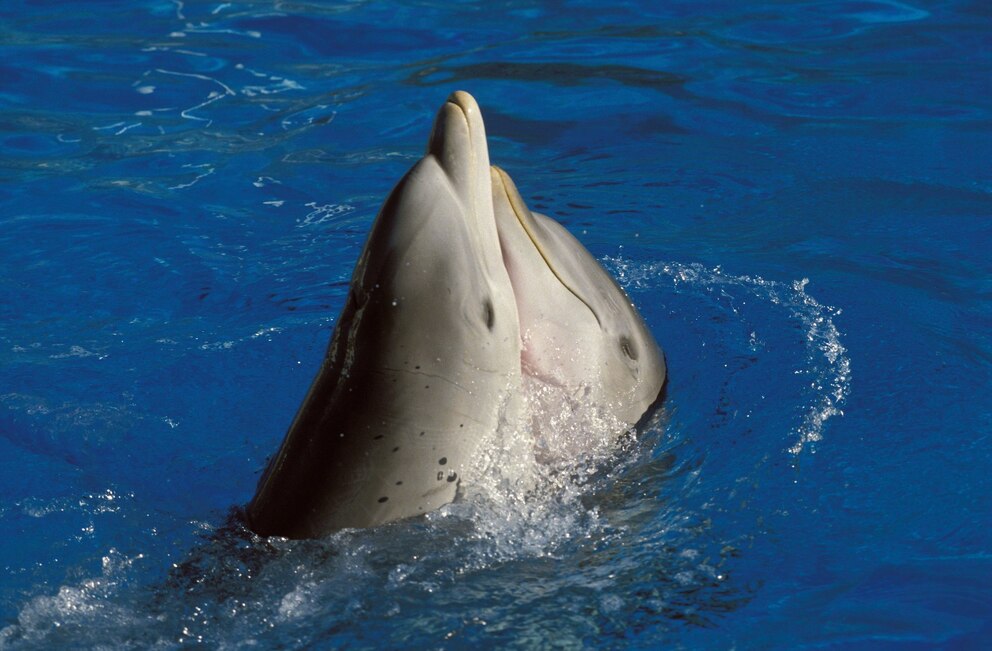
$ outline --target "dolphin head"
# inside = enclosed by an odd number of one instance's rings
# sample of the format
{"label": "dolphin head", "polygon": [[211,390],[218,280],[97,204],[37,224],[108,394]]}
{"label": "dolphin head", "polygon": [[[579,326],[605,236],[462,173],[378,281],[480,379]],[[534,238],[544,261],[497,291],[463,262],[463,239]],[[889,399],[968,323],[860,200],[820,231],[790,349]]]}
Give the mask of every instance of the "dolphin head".
{"label": "dolphin head", "polygon": [[377,216],[353,274],[351,288],[322,365],[277,454],[271,459],[246,510],[249,525],[259,535],[318,536],[340,528],[370,526],[424,513],[454,500],[459,482],[474,471],[481,444],[508,423],[513,430],[522,413],[527,376],[561,387],[566,393],[603,406],[624,428],[636,422],[658,395],[666,374],[659,350],[626,296],[589,253],[555,221],[529,211],[506,173],[491,167],[480,108],[469,94],[456,91],[437,113],[425,154],[395,186]]}
{"label": "dolphin head", "polygon": [[417,370],[437,375],[455,383],[462,381],[461,374],[483,370],[512,377],[517,370],[513,362],[518,356],[518,321],[513,292],[502,261],[491,198],[488,146],[479,107],[470,95],[458,91],[450,96],[436,116],[425,156],[400,180],[381,209],[353,274],[352,293],[357,318],[363,322],[357,337],[340,340],[340,344],[352,347],[367,339],[368,351],[362,350],[366,363],[393,369]]}
{"label": "dolphin head", "polygon": [[479,109],[471,95],[456,91],[438,111],[425,154],[395,186],[377,216],[354,271],[348,299],[332,335],[325,359],[277,454],[270,461],[246,512],[251,529],[262,535],[318,536],[340,528],[369,526],[427,512],[453,500],[459,482],[472,465],[478,442],[499,426],[520,386],[520,334],[513,290],[503,264],[493,209],[486,134]]}
{"label": "dolphin head", "polygon": [[628,426],[634,424],[658,398],[666,378],[666,365],[660,349],[630,300],[616,282],[572,235],[554,220],[529,210],[509,175],[497,166],[491,172],[494,210],[504,263],[511,280],[520,323],[522,371],[527,375],[564,389],[567,394],[606,408],[615,420]]}

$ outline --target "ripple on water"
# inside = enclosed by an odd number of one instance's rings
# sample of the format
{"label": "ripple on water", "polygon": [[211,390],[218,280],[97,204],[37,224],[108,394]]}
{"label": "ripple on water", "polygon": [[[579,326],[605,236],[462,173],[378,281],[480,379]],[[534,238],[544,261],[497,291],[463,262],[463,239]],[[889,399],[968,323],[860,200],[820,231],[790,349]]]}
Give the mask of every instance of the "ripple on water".
{"label": "ripple on water", "polygon": [[[688,369],[673,367],[671,400],[642,431],[615,450],[551,469],[534,484],[522,484],[506,469],[511,459],[497,453],[488,460],[486,479],[459,500],[421,519],[360,531],[343,531],[319,541],[262,540],[246,530],[235,512],[224,527],[208,530],[197,545],[175,563],[164,581],[148,583],[173,550],[151,548],[129,556],[110,549],[97,576],[67,581],[53,593],[38,594],[23,605],[15,622],[0,631],[0,642],[10,647],[128,640],[168,647],[191,643],[299,644],[301,640],[367,644],[366,630],[388,645],[424,645],[442,638],[513,643],[554,638],[579,644],[589,635],[626,637],[631,631],[665,631],[677,626],[710,626],[749,600],[752,587],[735,576],[742,557],[761,535],[762,510],[750,523],[725,525],[776,468],[775,458],[796,459],[823,441],[826,422],[840,413],[850,385],[850,363],[834,320],[840,311],[820,304],[808,291],[806,280],[785,283],[682,263],[641,263],[610,257],[606,264],[652,319],[659,304],[685,305],[701,323],[680,333],[693,345],[714,347],[719,354],[697,361],[704,376],[713,376],[714,393]],[[762,416],[763,402],[734,378],[771,372],[795,377],[788,419]],[[711,440],[749,422],[764,435],[739,441],[756,448],[729,460]],[[564,428],[596,428],[595,419],[571,412],[558,419]],[[581,615],[565,623],[546,619],[548,602]],[[744,463],[725,484],[714,483],[714,467]],[[662,340],[678,360],[682,342]],[[699,390],[702,400],[694,403],[682,392]],[[686,412],[708,404],[707,412],[697,417]],[[709,451],[702,455],[693,450],[693,440]],[[96,509],[112,504],[98,494]]]}
{"label": "ripple on water", "polygon": [[764,16],[745,21],[735,21],[722,33],[752,43],[770,44],[791,43],[805,43],[811,41],[843,39],[856,36],[867,30],[882,26],[923,20],[931,16],[928,11],[894,0],[859,0],[855,1],[783,4],[779,6],[778,12],[768,12]]}
{"label": "ripple on water", "polygon": [[[804,349],[804,364],[793,372],[802,377],[808,386],[803,399],[807,406],[800,423],[795,425],[787,447],[792,454],[798,455],[811,444],[821,440],[825,423],[831,417],[843,414],[842,408],[850,389],[851,372],[849,359],[833,318],[842,312],[838,309],[823,305],[807,292],[808,278],[788,283],[767,280],[757,276],[734,275],[717,268],[710,269],[698,264],[668,263],[635,264],[620,258],[607,258],[606,263],[622,284],[632,291],[651,286],[662,280],[668,280],[679,293],[698,291],[718,295],[733,317],[743,320],[742,309],[750,298],[778,309],[786,321],[776,324],[780,327],[791,321],[800,331]],[[747,334],[749,347],[756,350],[763,345],[755,330]]]}

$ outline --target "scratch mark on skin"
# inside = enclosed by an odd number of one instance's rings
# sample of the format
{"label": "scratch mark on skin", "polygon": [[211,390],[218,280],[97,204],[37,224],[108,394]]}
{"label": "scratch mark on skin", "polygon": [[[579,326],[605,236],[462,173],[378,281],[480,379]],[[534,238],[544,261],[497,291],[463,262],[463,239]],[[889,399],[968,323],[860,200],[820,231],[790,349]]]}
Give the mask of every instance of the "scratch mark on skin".
{"label": "scratch mark on skin", "polygon": [[409,369],[399,369],[384,367],[373,372],[384,375],[388,373],[401,373],[411,375],[415,375],[440,381],[450,385],[466,393],[470,393],[467,390],[456,382],[443,376]]}

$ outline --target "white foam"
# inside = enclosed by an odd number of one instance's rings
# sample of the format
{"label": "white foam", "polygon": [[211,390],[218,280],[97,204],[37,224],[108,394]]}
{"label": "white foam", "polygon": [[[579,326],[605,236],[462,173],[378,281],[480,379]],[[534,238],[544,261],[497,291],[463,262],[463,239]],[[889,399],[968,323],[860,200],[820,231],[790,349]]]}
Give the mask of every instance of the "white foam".
{"label": "white foam", "polygon": [[319,225],[325,222],[333,220],[337,217],[354,211],[356,207],[346,204],[327,204],[319,205],[313,201],[305,205],[312,209],[299,223],[299,227],[306,227]]}
{"label": "white foam", "polygon": [[17,616],[17,622],[0,630],[0,648],[17,645],[22,645],[40,648],[50,648],[73,643],[79,630],[96,628],[115,629],[124,624],[138,625],[142,617],[112,597],[129,575],[133,564],[145,556],[139,554],[130,558],[124,556],[114,549],[110,549],[101,560],[101,572],[99,576],[85,579],[74,585],[62,585],[54,595],[41,595],[32,599],[22,607]]}
{"label": "white foam", "polygon": [[452,516],[470,524],[470,544],[462,561],[465,568],[478,568],[523,557],[535,558],[553,556],[563,543],[601,534],[607,526],[596,507],[586,505],[581,499],[602,484],[604,471],[619,471],[620,454],[616,440],[628,430],[581,392],[574,393],[532,377],[525,377],[523,400],[511,399],[505,408],[499,429],[479,445],[480,453],[471,474],[473,481],[460,487],[461,499],[428,516],[429,520],[439,523]]}

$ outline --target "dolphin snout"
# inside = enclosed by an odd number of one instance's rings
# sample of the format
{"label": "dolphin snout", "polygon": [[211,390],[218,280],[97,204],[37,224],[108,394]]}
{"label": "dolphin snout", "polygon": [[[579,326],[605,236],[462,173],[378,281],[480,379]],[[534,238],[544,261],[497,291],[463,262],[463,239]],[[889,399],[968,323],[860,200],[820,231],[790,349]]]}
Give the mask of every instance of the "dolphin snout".
{"label": "dolphin snout", "polygon": [[459,107],[467,118],[472,115],[478,116],[480,110],[478,105],[474,98],[468,92],[458,90],[454,92],[448,97],[446,101]]}
{"label": "dolphin snout", "polygon": [[473,97],[463,91],[453,92],[437,114],[427,148],[427,154],[434,157],[462,199],[476,198],[490,195],[489,160],[485,129],[479,107]]}
{"label": "dolphin snout", "polygon": [[431,135],[428,142],[427,153],[435,156],[445,171],[450,176],[457,174],[470,160],[473,155],[472,141],[481,134],[473,134],[471,115],[478,115],[478,107],[470,96],[467,100],[457,92],[452,94],[439,111],[436,116]]}

